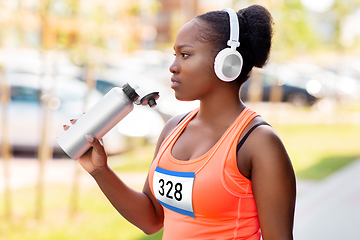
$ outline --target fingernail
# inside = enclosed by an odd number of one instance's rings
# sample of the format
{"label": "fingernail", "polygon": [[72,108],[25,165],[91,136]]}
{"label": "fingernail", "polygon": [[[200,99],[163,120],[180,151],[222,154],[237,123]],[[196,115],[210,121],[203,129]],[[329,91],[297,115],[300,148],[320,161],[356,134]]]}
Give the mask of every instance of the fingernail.
{"label": "fingernail", "polygon": [[94,139],[91,135],[86,134],[88,135],[85,135],[85,137],[87,140],[88,141],[91,143],[95,140]]}
{"label": "fingernail", "polygon": [[71,124],[74,120],[75,119],[70,119]]}

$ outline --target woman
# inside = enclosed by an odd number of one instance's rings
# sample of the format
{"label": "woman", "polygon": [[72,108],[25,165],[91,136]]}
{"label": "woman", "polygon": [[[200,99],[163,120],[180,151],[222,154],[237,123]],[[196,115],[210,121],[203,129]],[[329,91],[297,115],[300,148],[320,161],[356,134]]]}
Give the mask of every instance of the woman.
{"label": "woman", "polygon": [[[253,67],[262,67],[267,62],[271,46],[272,30],[272,19],[270,13],[264,8],[258,5],[253,5],[236,13],[229,10],[210,12],[199,16],[184,25],[179,31],[174,45],[175,59],[170,67],[172,87],[178,100],[187,101],[200,100],[200,107],[186,115],[175,117],[168,121],[159,137],[155,152],[155,156],[142,192],[135,191],[124,184],[108,166],[106,154],[101,143],[88,134],[86,137],[92,148],[78,160],[82,167],[92,175],[104,193],[113,205],[125,218],[148,234],[152,234],[164,227],[163,239],[260,239],[261,235],[266,240],[292,239],[292,233],[296,191],[294,174],[290,160],[281,141],[273,129],[257,114],[243,104],[239,98],[239,89],[248,78]],[[230,52],[230,63],[221,66],[216,56],[223,48]],[[239,43],[234,39],[229,34],[239,36]],[[236,22],[240,25],[236,28]]]}

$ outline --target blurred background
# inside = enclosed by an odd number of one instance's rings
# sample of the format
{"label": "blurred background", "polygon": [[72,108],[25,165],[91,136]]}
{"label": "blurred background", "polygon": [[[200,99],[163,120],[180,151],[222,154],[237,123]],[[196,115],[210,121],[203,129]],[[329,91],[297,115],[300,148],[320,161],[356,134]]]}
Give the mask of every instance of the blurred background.
{"label": "blurred background", "polygon": [[275,32],[270,62],[264,69],[254,69],[251,77],[239,93],[244,102],[268,120],[279,134],[292,160],[298,183],[298,196],[295,223],[295,239],[357,239],[356,228],[360,223],[360,180],[358,176],[360,153],[360,0],[134,0],[130,1],[68,0],[0,0],[0,141],[1,145],[0,180],[0,239],[161,239],[161,232],[152,236],[147,236],[127,222],[113,209],[89,175],[63,153],[55,140],[63,131],[62,125],[69,124],[70,119],[79,117],[113,87],[127,83],[138,85],[145,92],[160,91],[159,103],[154,109],[138,106],[104,137],[104,144],[109,155],[109,163],[130,186],[141,191],[154,151],[155,142],[166,121],[173,116],[190,111],[198,106],[197,102],[177,102],[170,87],[169,67],[173,59],[173,42],[180,27],[195,16],[208,11],[229,7],[239,10],[252,4],[262,4],[273,14]]}

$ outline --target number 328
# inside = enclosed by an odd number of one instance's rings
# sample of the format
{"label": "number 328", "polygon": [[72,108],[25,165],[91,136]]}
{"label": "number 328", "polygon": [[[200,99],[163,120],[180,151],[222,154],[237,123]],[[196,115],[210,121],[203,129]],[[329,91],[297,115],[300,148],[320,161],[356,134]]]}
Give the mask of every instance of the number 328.
{"label": "number 328", "polygon": [[[171,181],[165,181],[164,179],[160,179],[159,181],[160,187],[159,193],[161,196],[165,196],[170,199],[174,199],[178,201],[181,201],[182,199],[182,185],[181,183],[177,183],[175,184]],[[165,194],[166,191],[166,195]]]}

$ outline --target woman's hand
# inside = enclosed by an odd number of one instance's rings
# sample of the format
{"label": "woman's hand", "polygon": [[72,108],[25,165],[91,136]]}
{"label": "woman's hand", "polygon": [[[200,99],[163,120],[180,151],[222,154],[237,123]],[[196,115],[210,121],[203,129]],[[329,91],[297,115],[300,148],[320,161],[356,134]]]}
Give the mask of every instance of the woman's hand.
{"label": "woman's hand", "polygon": [[[99,140],[95,138],[96,137],[89,135],[85,135],[87,136],[84,136],[87,140],[91,147],[87,152],[78,159],[78,161],[83,168],[92,175],[96,174],[98,172],[105,167],[107,167],[107,156],[103,146],[101,138],[100,140]],[[71,119],[70,121],[72,125],[73,124],[78,120],[76,119]],[[63,126],[64,130],[66,130],[71,126],[65,125]]]}

